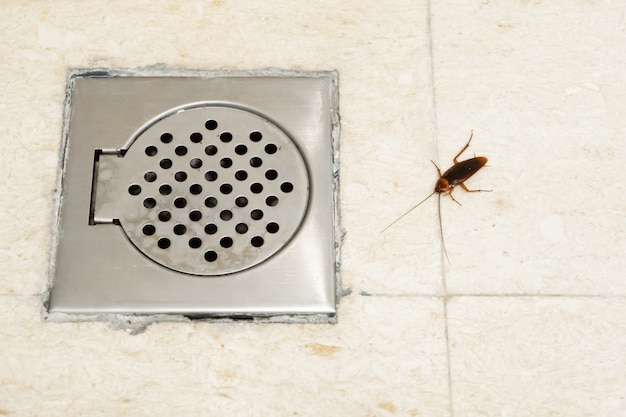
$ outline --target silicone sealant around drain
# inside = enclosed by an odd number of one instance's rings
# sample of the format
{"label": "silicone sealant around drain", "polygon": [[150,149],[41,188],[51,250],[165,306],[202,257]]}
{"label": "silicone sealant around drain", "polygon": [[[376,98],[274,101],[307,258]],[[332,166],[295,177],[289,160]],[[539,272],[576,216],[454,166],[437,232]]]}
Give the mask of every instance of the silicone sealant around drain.
{"label": "silicone sealant around drain", "polygon": [[150,259],[167,268],[193,275],[211,276],[229,274],[255,266],[275,254],[294,236],[306,213],[309,197],[309,179],[306,165],[296,145],[283,130],[267,118],[245,109],[217,104],[194,104],[172,110],[156,118],[138,131],[121,150],[96,150],[92,196],[91,224],[110,223],[118,224],[135,247]]}

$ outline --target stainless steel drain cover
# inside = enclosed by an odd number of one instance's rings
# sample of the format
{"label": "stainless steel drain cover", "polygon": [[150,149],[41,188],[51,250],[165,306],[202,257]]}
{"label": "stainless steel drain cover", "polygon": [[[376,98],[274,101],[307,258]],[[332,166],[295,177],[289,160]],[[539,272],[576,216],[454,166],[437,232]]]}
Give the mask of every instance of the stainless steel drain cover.
{"label": "stainless steel drain cover", "polygon": [[99,216],[98,206],[102,201],[109,205],[114,222],[118,223],[135,246],[147,256],[162,265],[177,271],[198,275],[222,275],[246,269],[260,263],[281,249],[296,232],[306,212],[309,189],[307,168],[299,151],[291,139],[277,126],[266,118],[244,109],[214,105],[195,105],[169,112],[139,131],[125,149],[99,155],[94,216]]}
{"label": "stainless steel drain cover", "polygon": [[336,72],[266,70],[234,72],[144,70],[132,71],[72,71],[68,85],[50,273],[52,284],[47,311],[63,320],[90,314],[100,318],[109,314],[140,315],[182,315],[193,318],[240,317],[281,321],[334,321],[336,309],[339,230],[337,204],[338,89]]}

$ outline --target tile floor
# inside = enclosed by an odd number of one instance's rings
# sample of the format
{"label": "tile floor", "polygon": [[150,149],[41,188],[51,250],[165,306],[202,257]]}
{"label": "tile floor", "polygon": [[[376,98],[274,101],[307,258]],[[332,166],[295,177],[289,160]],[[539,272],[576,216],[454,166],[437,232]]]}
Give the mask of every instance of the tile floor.
{"label": "tile floor", "polygon": [[[307,2],[217,0],[213,1],[51,2],[4,1],[0,26],[0,167],[3,195],[0,210],[0,415],[21,416],[129,415],[372,416],[626,416],[626,239],[626,188],[618,173],[626,162],[626,40],[625,5],[607,0],[569,2],[436,0]],[[52,206],[61,134],[66,76],[70,68],[139,68],[152,65],[201,69],[249,69],[270,67],[310,70],[338,70],[340,76],[342,223],[346,233],[342,256],[343,287],[349,294],[341,300],[337,325],[161,323],[134,337],[105,323],[46,323],[41,316],[41,296],[46,290]],[[473,129],[475,136],[466,156],[486,155],[490,163],[467,183],[472,188],[491,188],[491,193],[454,192],[462,207],[445,197],[441,201],[443,230],[450,263],[442,255],[435,197],[384,233],[382,229],[432,190],[436,176],[431,159],[446,169]]]}

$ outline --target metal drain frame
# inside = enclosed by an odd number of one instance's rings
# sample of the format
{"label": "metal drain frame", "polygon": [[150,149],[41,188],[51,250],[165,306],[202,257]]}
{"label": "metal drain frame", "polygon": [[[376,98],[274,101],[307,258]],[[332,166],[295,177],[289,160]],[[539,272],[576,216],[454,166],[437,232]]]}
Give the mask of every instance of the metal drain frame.
{"label": "metal drain frame", "polygon": [[[334,322],[338,298],[339,228],[337,200],[338,186],[338,100],[336,72],[296,72],[271,69],[245,72],[75,70],[71,72],[69,80],[50,268],[50,290],[45,302],[49,318],[64,320],[92,320],[114,315],[175,316],[199,319],[250,318],[257,320],[309,322]],[[295,237],[268,259],[249,269],[218,277],[199,277],[167,269],[139,253],[118,227],[88,224],[92,167],[95,149],[118,149],[147,121],[174,108],[205,102],[224,103],[264,115],[277,123],[295,142],[309,168],[310,180],[310,198],[307,212]]]}

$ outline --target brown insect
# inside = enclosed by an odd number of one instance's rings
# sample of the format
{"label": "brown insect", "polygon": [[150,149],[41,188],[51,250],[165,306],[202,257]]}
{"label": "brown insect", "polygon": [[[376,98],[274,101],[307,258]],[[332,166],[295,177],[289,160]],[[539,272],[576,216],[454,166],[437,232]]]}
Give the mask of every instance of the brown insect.
{"label": "brown insect", "polygon": [[460,185],[466,192],[489,192],[492,190],[470,189],[465,185],[465,181],[471,177],[487,163],[488,159],[483,156],[479,156],[459,162],[458,159],[461,155],[469,146],[473,136],[472,130],[469,140],[453,160],[455,164],[442,174],[438,166],[431,160],[438,172],[439,178],[432,193],[415,205],[393,222],[386,227],[381,233],[385,231],[427,200],[436,193],[438,193],[438,213],[441,239],[443,251],[449,263],[449,258],[445,247],[441,215],[441,194],[448,194],[457,204],[462,205],[452,195],[455,186]]}

